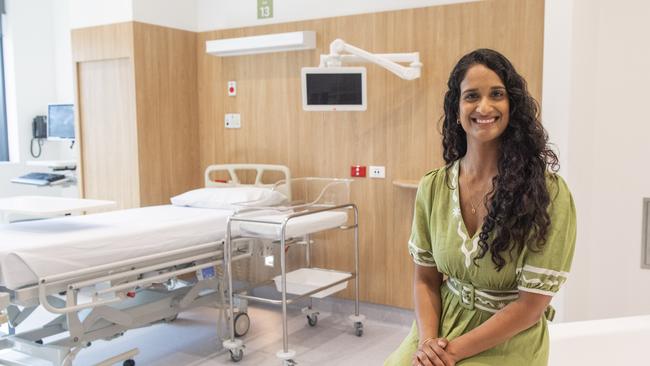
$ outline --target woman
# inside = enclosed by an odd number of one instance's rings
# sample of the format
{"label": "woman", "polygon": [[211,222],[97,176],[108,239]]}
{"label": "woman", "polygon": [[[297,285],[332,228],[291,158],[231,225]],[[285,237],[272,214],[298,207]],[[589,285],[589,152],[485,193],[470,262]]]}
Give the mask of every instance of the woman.
{"label": "woman", "polygon": [[549,341],[546,321],[552,317],[551,298],[566,280],[573,256],[576,228],[574,204],[566,183],[557,174],[558,158],[549,148],[547,135],[539,120],[537,103],[528,92],[525,81],[504,56],[493,50],[479,49],[462,57],[451,73],[444,102],[443,145],[446,166],[428,173],[420,182],[416,197],[413,227],[408,247],[415,263],[414,292],[416,320],[410,333],[400,346],[386,361],[385,365],[430,365],[443,366],[514,365],[539,366],[547,364]]}

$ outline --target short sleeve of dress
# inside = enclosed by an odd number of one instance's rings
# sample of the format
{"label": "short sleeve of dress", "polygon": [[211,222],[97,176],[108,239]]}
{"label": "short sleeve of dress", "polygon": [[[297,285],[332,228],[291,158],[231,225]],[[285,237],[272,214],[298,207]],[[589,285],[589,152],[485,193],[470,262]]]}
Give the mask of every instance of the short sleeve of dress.
{"label": "short sleeve of dress", "polygon": [[432,202],[432,188],[435,175],[437,171],[432,171],[423,177],[419,183],[416,196],[411,234],[408,243],[408,250],[415,263],[422,266],[435,267],[436,265],[433,255],[431,241],[430,225]]}
{"label": "short sleeve of dress", "polygon": [[576,237],[576,213],[574,203],[566,182],[556,174],[549,174],[547,181],[551,202],[549,206],[550,225],[546,243],[540,249],[533,251],[526,247],[522,252],[519,258],[517,268],[517,282],[519,290],[551,296],[555,295],[567,279],[569,273],[574,252]]}

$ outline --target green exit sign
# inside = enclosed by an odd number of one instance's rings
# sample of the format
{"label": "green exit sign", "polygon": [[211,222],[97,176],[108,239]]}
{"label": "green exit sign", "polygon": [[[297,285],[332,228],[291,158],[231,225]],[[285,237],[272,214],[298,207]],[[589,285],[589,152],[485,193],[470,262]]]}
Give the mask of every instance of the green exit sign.
{"label": "green exit sign", "polygon": [[257,0],[257,18],[259,19],[272,18],[273,16],[273,0]]}

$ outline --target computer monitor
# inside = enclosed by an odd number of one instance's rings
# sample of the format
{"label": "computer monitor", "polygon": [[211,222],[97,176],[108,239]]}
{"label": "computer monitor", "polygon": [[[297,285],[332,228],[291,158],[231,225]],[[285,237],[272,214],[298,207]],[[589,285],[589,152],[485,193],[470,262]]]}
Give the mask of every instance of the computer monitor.
{"label": "computer monitor", "polygon": [[49,104],[48,107],[47,130],[47,136],[48,140],[75,140],[74,115],[74,108],[73,104]]}
{"label": "computer monitor", "polygon": [[366,83],[366,69],[362,67],[303,67],[301,73],[303,110],[308,111],[365,111],[367,106]]}

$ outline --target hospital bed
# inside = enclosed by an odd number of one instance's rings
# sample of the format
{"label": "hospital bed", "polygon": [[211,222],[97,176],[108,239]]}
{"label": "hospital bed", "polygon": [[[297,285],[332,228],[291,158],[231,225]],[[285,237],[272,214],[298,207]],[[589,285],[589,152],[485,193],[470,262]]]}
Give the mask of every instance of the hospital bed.
{"label": "hospital bed", "polygon": [[[224,257],[224,240],[229,217],[237,212],[243,217],[256,214],[254,207],[235,206],[226,200],[213,207],[165,205],[108,212],[104,213],[16,223],[0,226],[0,309],[9,326],[9,334],[0,339],[0,350],[15,352],[25,356],[20,362],[1,359],[0,363],[14,365],[33,364],[31,360],[48,361],[54,365],[72,365],[77,354],[96,340],[118,337],[128,330],[175,318],[179,312],[197,306],[223,306],[224,279],[221,275]],[[273,165],[234,164],[209,166],[205,172],[206,193],[234,192],[235,199],[252,190],[290,194],[291,177],[287,167]],[[56,318],[38,328],[21,332],[16,330],[41,305]],[[233,262],[250,256],[252,245],[249,239],[238,239],[238,228],[230,230],[233,238],[229,257]],[[133,358],[139,350],[133,349],[106,360],[99,365],[109,365],[123,361],[123,365],[135,365]],[[242,184],[237,174],[240,170],[252,170],[256,173],[254,184]],[[262,176],[268,172],[282,175],[284,185],[264,184]],[[239,329],[247,330],[247,317],[231,312],[224,315],[245,323],[235,325]],[[238,311],[245,315],[246,303],[240,300],[237,305]],[[214,174],[226,174],[229,178],[218,182],[213,179]],[[193,278],[187,280],[178,279],[188,275]]]}

